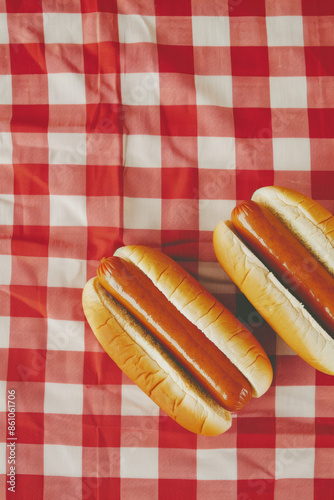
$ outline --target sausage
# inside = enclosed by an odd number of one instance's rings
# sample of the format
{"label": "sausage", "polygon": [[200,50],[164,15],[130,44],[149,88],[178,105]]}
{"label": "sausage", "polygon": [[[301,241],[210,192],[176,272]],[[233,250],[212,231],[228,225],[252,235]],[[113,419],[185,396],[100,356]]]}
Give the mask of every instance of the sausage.
{"label": "sausage", "polygon": [[102,260],[97,272],[98,278],[102,286],[151,332],[158,341],[172,353],[179,363],[191,373],[224,409],[231,411],[236,411],[240,409],[250,400],[252,393],[252,388],[249,382],[234,364],[192,323],[179,312],[140,269],[130,262],[115,256]]}
{"label": "sausage", "polygon": [[298,240],[267,208],[252,201],[240,203],[232,212],[232,223],[244,241],[283,284],[287,286],[326,330],[332,337],[334,330],[334,309],[333,305],[334,289],[334,279],[328,272],[309,252]]}

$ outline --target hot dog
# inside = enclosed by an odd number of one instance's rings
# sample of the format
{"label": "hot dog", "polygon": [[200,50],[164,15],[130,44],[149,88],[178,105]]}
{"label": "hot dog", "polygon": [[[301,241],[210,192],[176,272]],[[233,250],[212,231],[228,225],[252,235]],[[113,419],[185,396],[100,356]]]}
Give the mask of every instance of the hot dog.
{"label": "hot dog", "polygon": [[268,389],[272,380],[272,367],[263,349],[249,331],[203,287],[180,266],[166,255],[156,250],[141,246],[127,246],[118,250],[113,257],[102,260],[97,271],[97,277],[88,281],[83,292],[83,308],[88,321],[100,343],[120,368],[170,416],[186,428],[194,432],[207,435],[215,435],[226,431],[231,425],[231,411],[239,411],[253,396],[258,397]]}
{"label": "hot dog", "polygon": [[[270,186],[259,190],[253,195],[252,200],[241,203],[232,212],[231,221],[221,222],[215,229],[213,239],[216,256],[225,271],[269,324],[298,355],[315,368],[329,374],[334,374],[334,275],[329,272],[334,262],[334,249],[331,230],[334,226],[332,215],[317,203],[293,190]],[[321,245],[326,241],[325,252],[321,252]]]}

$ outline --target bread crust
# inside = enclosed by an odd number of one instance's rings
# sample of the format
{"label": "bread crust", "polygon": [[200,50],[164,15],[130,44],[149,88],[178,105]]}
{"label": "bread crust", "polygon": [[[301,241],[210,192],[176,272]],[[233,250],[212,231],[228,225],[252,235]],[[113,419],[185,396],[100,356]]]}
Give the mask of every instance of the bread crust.
{"label": "bread crust", "polygon": [[313,367],[327,374],[334,375],[334,341],[328,334],[305,309],[303,305],[285,288],[256,256],[252,253],[235,232],[231,221],[222,221],[215,229],[213,239],[214,248],[218,261],[232,280],[253,305],[265,320],[297,354]]}
{"label": "bread crust", "polygon": [[301,242],[318,261],[334,276],[334,216],[326,209],[317,202],[293,189],[278,187],[280,186],[266,186],[255,191],[252,197],[252,200],[267,207]]}
{"label": "bread crust", "polygon": [[253,390],[253,396],[258,397],[262,395],[267,391],[271,384],[273,376],[272,366],[263,348],[255,338],[233,314],[221,304],[196,280],[178,264],[166,255],[152,248],[136,245],[118,248],[114,254],[133,263],[142,270],[183,315],[193,323],[222,351],[250,382]]}
{"label": "bread crust", "polygon": [[125,310],[100,284],[97,278],[93,278],[86,283],[83,292],[83,307],[87,320],[100,343],[108,354],[126,375],[142,389],[164,412],[189,431],[208,436],[218,435],[228,430],[232,422],[231,414],[225,410],[193,379],[179,366],[171,355]]}

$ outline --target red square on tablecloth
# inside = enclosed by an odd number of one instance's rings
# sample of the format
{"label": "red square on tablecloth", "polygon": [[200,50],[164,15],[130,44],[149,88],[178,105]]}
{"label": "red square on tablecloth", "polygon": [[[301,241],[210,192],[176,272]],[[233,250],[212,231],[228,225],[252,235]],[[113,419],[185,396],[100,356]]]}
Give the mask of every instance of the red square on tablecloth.
{"label": "red square on tablecloth", "polygon": [[104,74],[109,73],[119,73],[120,70],[119,65],[119,44],[115,42],[109,42],[93,43],[83,45],[84,61],[84,70],[86,74],[93,74],[100,73]]}
{"label": "red square on tablecloth", "polygon": [[8,367],[8,381],[40,382],[44,382],[45,378],[45,358],[46,352],[45,350],[29,349],[12,348],[9,350]]}
{"label": "red square on tablecloth", "polygon": [[231,51],[232,75],[235,76],[269,76],[269,71],[268,48],[259,46],[257,47],[250,47],[244,46],[240,47],[232,46]]}
{"label": "red square on tablecloth", "polygon": [[[48,382],[78,384],[82,383],[82,375],[84,360],[84,352],[49,350],[46,355],[46,361],[45,380]],[[58,370],[61,365],[62,369]]]}
{"label": "red square on tablecloth", "polygon": [[42,132],[46,133],[48,129],[49,108],[48,105],[12,105],[12,113],[11,128],[13,132],[35,132],[40,133]]}
{"label": "red square on tablecloth", "polygon": [[177,15],[182,16],[191,16],[191,0],[184,0],[182,3],[177,0],[171,0],[167,3],[163,0],[154,0],[156,16],[173,16]]}
{"label": "red square on tablecloth", "polygon": [[[93,415],[83,415],[83,446],[88,447],[98,447],[102,448],[107,447],[120,447],[120,416],[112,415],[99,415],[95,414]],[[99,428],[100,432],[96,433],[96,428]]]}
{"label": "red square on tablecloth", "polygon": [[245,0],[241,2],[238,0],[230,0],[229,5],[229,16],[265,16],[266,13],[265,8],[265,0]]}
{"label": "red square on tablecloth", "polygon": [[48,174],[48,164],[13,164],[14,178],[14,190],[15,194],[28,195],[47,195],[49,192],[48,181],[49,183]]}
{"label": "red square on tablecloth", "polygon": [[[323,418],[319,417],[315,419],[315,448],[334,448],[334,436],[331,431],[333,427],[334,423],[334,417],[332,416],[327,418]],[[318,409],[316,404],[316,413]],[[317,390],[318,392],[318,387]]]}
{"label": "red square on tablecloth", "polygon": [[195,168],[180,168],[176,167],[174,168],[163,168],[161,172],[162,194],[162,199],[198,199],[198,170]]}
{"label": "red square on tablecloth", "polygon": [[314,497],[310,498],[310,500],[324,500],[325,498],[329,498],[334,497],[334,479],[329,479],[315,478],[314,481]]}
{"label": "red square on tablecloth", "polygon": [[25,498],[28,491],[34,500],[51,500],[51,497],[45,497],[44,492],[44,478],[42,474],[43,470],[42,469],[39,471],[41,475],[27,474],[20,474],[20,481],[17,481],[15,492],[15,496],[18,498]]}
{"label": "red square on tablecloth", "polygon": [[23,443],[44,444],[44,417],[43,413],[39,413],[17,412],[16,416],[17,438],[20,444]]}
{"label": "red square on tablecloth", "polygon": [[314,16],[330,16],[334,15],[334,6],[332,1],[330,0],[322,0],[322,2],[321,3],[315,2],[311,0],[301,0],[302,1],[303,15],[305,16],[309,15]]}
{"label": "red square on tablecloth", "polygon": [[156,47],[158,47],[159,69],[161,73],[176,73],[187,74],[194,75],[194,67],[193,48],[189,46],[181,46],[165,45],[161,44]]}
{"label": "red square on tablecloth", "polygon": [[46,286],[35,286],[13,285],[11,287],[11,316],[15,316],[20,317],[20,316],[33,317],[46,317],[46,301],[47,291]]}
{"label": "red square on tablecloth", "polygon": [[237,448],[275,448],[275,435],[276,431],[274,418],[262,417],[264,418],[258,417],[254,418],[242,418],[237,421]]}
{"label": "red square on tablecloth", "polygon": [[40,2],[36,2],[36,0],[29,0],[13,2],[11,0],[7,0],[6,3],[7,12],[10,13],[37,13],[42,12],[42,3]]}
{"label": "red square on tablecloth", "polygon": [[266,139],[272,137],[271,116],[271,108],[234,108],[235,134],[236,138],[253,138]]}
{"label": "red square on tablecloth", "polygon": [[164,135],[189,136],[197,136],[197,110],[196,106],[190,105],[184,105],[174,106],[161,106],[161,134]]}
{"label": "red square on tablecloth", "polygon": [[309,365],[305,363],[303,359],[298,356],[282,355],[276,357],[276,384],[282,386],[291,386],[291,382],[293,379],[293,386],[304,385],[314,385],[316,376],[315,369]]}
{"label": "red square on tablecloth", "polygon": [[120,384],[121,382],[122,372],[118,367],[110,358],[107,353],[103,352],[86,352],[84,358],[84,368],[83,383],[92,385],[97,384]]}
{"label": "red square on tablecloth", "polygon": [[334,76],[334,47],[330,46],[323,46],[319,47],[304,47],[305,52],[306,72],[306,76]]}
{"label": "red square on tablecloth", "polygon": [[174,478],[169,479],[161,478],[159,481],[159,500],[170,500],[171,498],[174,500],[182,500],[188,498],[197,498],[197,482],[195,478],[193,479],[182,478],[178,479]]}
{"label": "red square on tablecloth", "polygon": [[86,109],[86,131],[89,133],[101,133],[105,134],[112,133],[120,133],[120,127],[121,121],[122,109],[119,104],[105,103],[101,103],[97,104],[87,104]]}
{"label": "red square on tablecloth", "polygon": [[[121,166],[115,165],[87,165],[86,170],[86,192],[87,196],[122,196],[123,192],[123,171]],[[129,167],[125,170],[128,171]]]}
{"label": "red square on tablecloth", "polygon": [[49,228],[45,226],[14,225],[13,230],[12,243],[11,247],[13,255],[47,256],[48,254]]}
{"label": "red square on tablecloth", "polygon": [[319,200],[329,200],[333,199],[334,193],[334,171],[311,171],[312,189],[312,198]]}
{"label": "red square on tablecloth", "polygon": [[40,74],[46,73],[46,68],[44,44],[40,43],[27,43],[25,44],[10,44],[11,68],[11,72],[13,75],[24,74]]}
{"label": "red square on tablecloth", "polygon": [[88,227],[87,230],[88,237],[87,250],[87,258],[90,260],[99,260],[106,255],[113,254],[116,249],[122,245],[122,229],[115,227]]}
{"label": "red square on tablecloth", "polygon": [[90,0],[81,0],[81,9],[83,13],[86,12],[102,12],[117,13],[117,0],[94,0],[93,2]]}
{"label": "red square on tablecloth", "polygon": [[[261,500],[275,500],[275,494],[276,490],[275,483],[274,479],[269,479],[261,477],[259,478],[253,476],[249,479],[245,480],[238,480],[238,496],[241,500],[244,498],[248,500],[257,500],[261,497]],[[273,465],[272,461],[270,464],[274,476]]]}
{"label": "red square on tablecloth", "polygon": [[160,419],[159,428],[159,448],[179,448],[196,449],[196,434],[191,433],[184,429],[170,418],[165,417]]}

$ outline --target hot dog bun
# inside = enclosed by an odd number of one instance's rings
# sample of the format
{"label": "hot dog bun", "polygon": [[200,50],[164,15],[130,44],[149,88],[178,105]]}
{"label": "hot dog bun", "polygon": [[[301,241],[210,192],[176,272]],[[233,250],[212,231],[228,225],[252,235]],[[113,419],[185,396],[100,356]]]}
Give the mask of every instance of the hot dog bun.
{"label": "hot dog bun", "polygon": [[161,345],[116,301],[110,295],[100,284],[97,278],[93,278],[86,283],[83,292],[83,307],[88,322],[103,348],[124,373],[144,391],[161,409],[182,426],[195,433],[211,436],[221,434],[230,428],[232,421],[230,412],[225,410],[184,371]]}
{"label": "hot dog bun", "polygon": [[219,302],[196,280],[178,264],[166,255],[152,248],[138,245],[130,245],[117,249],[115,255],[131,262],[147,275],[151,280],[179,311],[211,340],[232,362],[249,381],[252,386],[254,397],[259,397],[267,391],[272,381],[273,374],[271,364],[263,348],[255,338],[234,315]]}
{"label": "hot dog bun", "polygon": [[[294,351],[313,367],[325,373],[334,375],[334,340],[294,296],[274,275],[250,249],[246,246],[238,235],[233,225],[229,220],[218,224],[214,231],[213,242],[216,255],[219,262],[225,271],[253,305],[267,322],[283,339]],[[260,195],[256,195],[257,203]],[[268,191],[273,192],[272,187]]]}
{"label": "hot dog bun", "polygon": [[317,202],[306,196],[292,189],[275,186],[268,186],[259,189],[252,195],[252,200],[268,208],[300,241],[334,277],[334,216],[326,209]]}
{"label": "hot dog bun", "polygon": [[[159,405],[162,410],[184,427],[193,432],[206,435],[216,435],[226,431],[231,425],[231,414],[220,405],[180,364],[128,310],[105,289],[108,274],[104,272],[108,259],[101,263],[97,277],[90,280],[86,285],[83,292],[83,308],[87,319],[93,331],[103,347],[125,374]],[[122,259],[137,270],[129,279],[139,273],[144,273],[159,291],[159,295],[164,294],[176,308],[176,315],[184,317],[203,331],[196,330],[200,336],[207,336],[232,362],[249,381],[251,390],[255,396],[260,396],[269,388],[273,376],[272,367],[263,349],[250,332],[202,286],[179,265],[166,255],[156,250],[142,246],[129,246],[118,249],[111,261],[116,266],[115,258]],[[123,265],[115,272],[122,272]]]}

